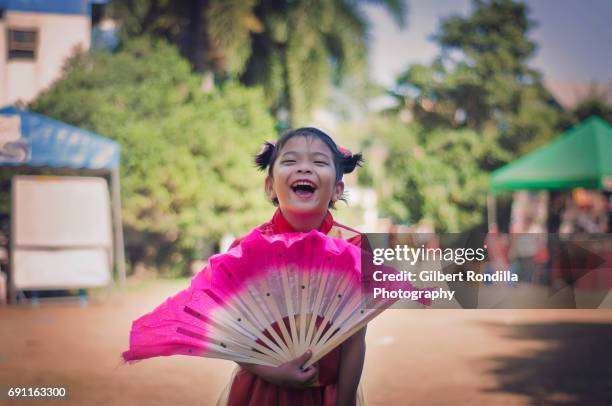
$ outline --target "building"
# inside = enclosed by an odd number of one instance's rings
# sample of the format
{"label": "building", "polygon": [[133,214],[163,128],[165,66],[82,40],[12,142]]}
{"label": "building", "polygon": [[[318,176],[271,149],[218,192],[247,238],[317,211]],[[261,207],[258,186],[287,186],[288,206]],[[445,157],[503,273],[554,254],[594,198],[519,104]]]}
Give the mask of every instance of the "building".
{"label": "building", "polygon": [[95,7],[100,7],[108,0],[0,0],[0,106],[22,102],[29,102],[60,77],[66,59],[80,49],[85,50],[90,49],[92,30],[92,17]]}

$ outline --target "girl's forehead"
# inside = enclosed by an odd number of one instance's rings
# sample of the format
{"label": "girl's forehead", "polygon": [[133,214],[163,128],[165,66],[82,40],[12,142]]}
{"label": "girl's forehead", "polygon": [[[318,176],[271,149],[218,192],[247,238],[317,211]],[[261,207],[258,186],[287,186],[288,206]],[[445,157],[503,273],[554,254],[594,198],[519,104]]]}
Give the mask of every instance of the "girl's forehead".
{"label": "girl's forehead", "polygon": [[298,135],[291,138],[284,144],[280,152],[282,154],[291,152],[302,153],[315,153],[317,152],[322,153],[331,157],[332,155],[332,151],[323,141],[316,137],[312,136],[302,136]]}

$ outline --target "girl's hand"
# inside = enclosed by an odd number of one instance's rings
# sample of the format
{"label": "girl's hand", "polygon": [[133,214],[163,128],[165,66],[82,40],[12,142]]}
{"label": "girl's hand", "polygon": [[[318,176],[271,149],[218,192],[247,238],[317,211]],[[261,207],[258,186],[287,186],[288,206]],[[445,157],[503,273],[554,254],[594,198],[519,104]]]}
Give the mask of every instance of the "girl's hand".
{"label": "girl's hand", "polygon": [[318,368],[314,365],[304,369],[301,367],[312,357],[312,352],[309,350],[299,357],[293,360],[280,365],[276,367],[248,364],[239,364],[252,373],[267,381],[276,385],[303,389],[313,385],[317,382],[318,376]]}

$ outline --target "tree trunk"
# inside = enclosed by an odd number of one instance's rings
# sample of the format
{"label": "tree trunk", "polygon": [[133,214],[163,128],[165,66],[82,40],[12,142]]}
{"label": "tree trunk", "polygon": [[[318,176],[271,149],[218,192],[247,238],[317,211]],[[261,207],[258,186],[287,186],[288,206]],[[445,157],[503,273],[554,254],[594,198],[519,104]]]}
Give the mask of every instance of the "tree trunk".
{"label": "tree trunk", "polygon": [[281,57],[283,69],[282,71],[283,81],[283,90],[284,94],[285,102],[283,107],[287,110],[286,124],[288,128],[292,128],[296,121],[295,113],[293,104],[292,99],[292,88],[290,79],[289,64],[290,64],[289,57],[288,46],[289,48],[289,40],[279,48],[282,55]]}
{"label": "tree trunk", "polygon": [[208,7],[208,0],[191,0],[191,16],[189,26],[189,31],[191,48],[189,54],[195,72],[202,74],[207,70],[207,54],[209,50],[209,45],[207,40],[206,11]]}
{"label": "tree trunk", "polygon": [[209,5],[209,0],[191,0],[191,16],[189,26],[189,31],[191,48],[189,53],[194,72],[201,76],[201,89],[205,92],[209,92],[213,90],[214,86],[214,73],[212,67],[212,59],[210,55],[212,48],[208,37],[207,22],[207,12]]}

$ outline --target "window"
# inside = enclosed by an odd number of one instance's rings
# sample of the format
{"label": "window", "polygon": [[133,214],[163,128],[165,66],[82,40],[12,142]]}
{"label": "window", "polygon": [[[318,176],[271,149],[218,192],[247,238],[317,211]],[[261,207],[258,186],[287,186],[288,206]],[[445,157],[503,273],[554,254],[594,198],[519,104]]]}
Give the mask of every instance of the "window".
{"label": "window", "polygon": [[9,28],[7,37],[8,43],[8,59],[22,59],[33,60],[36,58],[36,54],[38,39],[38,33],[36,29],[13,29]]}

